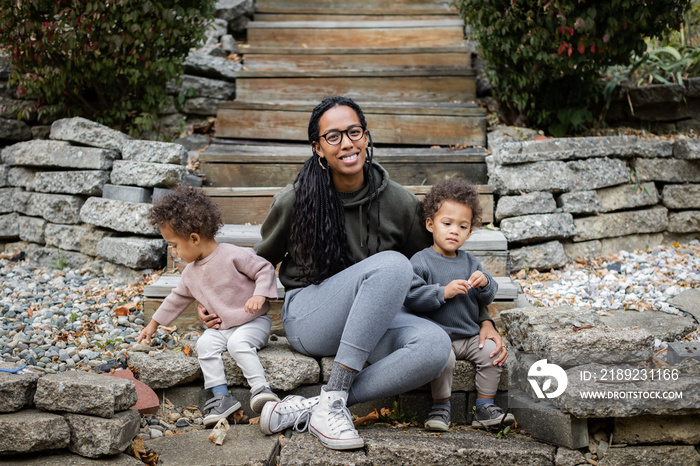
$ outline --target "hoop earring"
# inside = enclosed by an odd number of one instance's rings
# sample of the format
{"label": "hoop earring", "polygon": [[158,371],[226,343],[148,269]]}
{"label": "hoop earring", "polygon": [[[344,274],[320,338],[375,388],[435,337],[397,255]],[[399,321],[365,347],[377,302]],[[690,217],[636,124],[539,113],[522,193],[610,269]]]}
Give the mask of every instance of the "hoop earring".
{"label": "hoop earring", "polygon": [[323,166],[320,155],[318,158],[318,162],[320,166],[323,170],[327,170],[327,168]]}

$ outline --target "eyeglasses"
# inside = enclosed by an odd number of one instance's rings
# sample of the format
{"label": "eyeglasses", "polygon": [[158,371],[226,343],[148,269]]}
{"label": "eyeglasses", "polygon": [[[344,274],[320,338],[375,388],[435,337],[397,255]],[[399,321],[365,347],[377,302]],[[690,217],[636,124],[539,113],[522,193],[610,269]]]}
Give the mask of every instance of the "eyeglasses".
{"label": "eyeglasses", "polygon": [[351,141],[358,141],[363,137],[365,133],[365,129],[360,126],[352,126],[344,130],[332,130],[320,136],[326,140],[328,144],[333,145],[337,145],[341,143],[343,133],[345,133]]}

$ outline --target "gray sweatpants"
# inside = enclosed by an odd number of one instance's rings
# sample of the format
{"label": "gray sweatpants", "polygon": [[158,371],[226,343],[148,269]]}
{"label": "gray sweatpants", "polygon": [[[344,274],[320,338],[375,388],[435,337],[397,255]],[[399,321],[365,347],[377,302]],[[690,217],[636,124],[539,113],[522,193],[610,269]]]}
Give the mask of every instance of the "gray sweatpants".
{"label": "gray sweatpants", "polygon": [[[286,335],[292,347],[301,353],[317,357],[335,356],[335,361],[359,372],[349,393],[348,405],[402,393],[421,386],[438,377],[445,367],[451,352],[451,342],[446,333],[434,323],[410,313],[402,307],[413,276],[412,268],[407,258],[398,252],[386,251],[374,255],[325,280],[321,284],[293,290],[286,294],[282,315]],[[365,362],[372,364],[363,370]]]}

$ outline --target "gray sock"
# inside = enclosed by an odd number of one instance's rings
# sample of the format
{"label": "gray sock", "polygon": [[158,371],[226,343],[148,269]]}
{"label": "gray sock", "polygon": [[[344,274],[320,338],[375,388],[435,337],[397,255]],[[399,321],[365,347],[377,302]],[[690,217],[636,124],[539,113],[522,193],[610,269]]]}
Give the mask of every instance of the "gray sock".
{"label": "gray sock", "polygon": [[342,391],[349,392],[353,382],[358,372],[354,370],[343,367],[338,363],[334,361],[332,368],[330,377],[328,382],[324,389],[327,391]]}

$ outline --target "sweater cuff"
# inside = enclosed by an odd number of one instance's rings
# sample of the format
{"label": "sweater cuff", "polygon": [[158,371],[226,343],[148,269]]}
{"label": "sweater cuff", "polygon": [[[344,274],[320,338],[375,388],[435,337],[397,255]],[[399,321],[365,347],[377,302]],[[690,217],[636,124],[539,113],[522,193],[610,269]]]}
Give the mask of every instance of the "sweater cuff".
{"label": "sweater cuff", "polygon": [[440,286],[438,289],[438,299],[441,305],[443,305],[446,303],[445,294],[445,288],[447,287]]}

